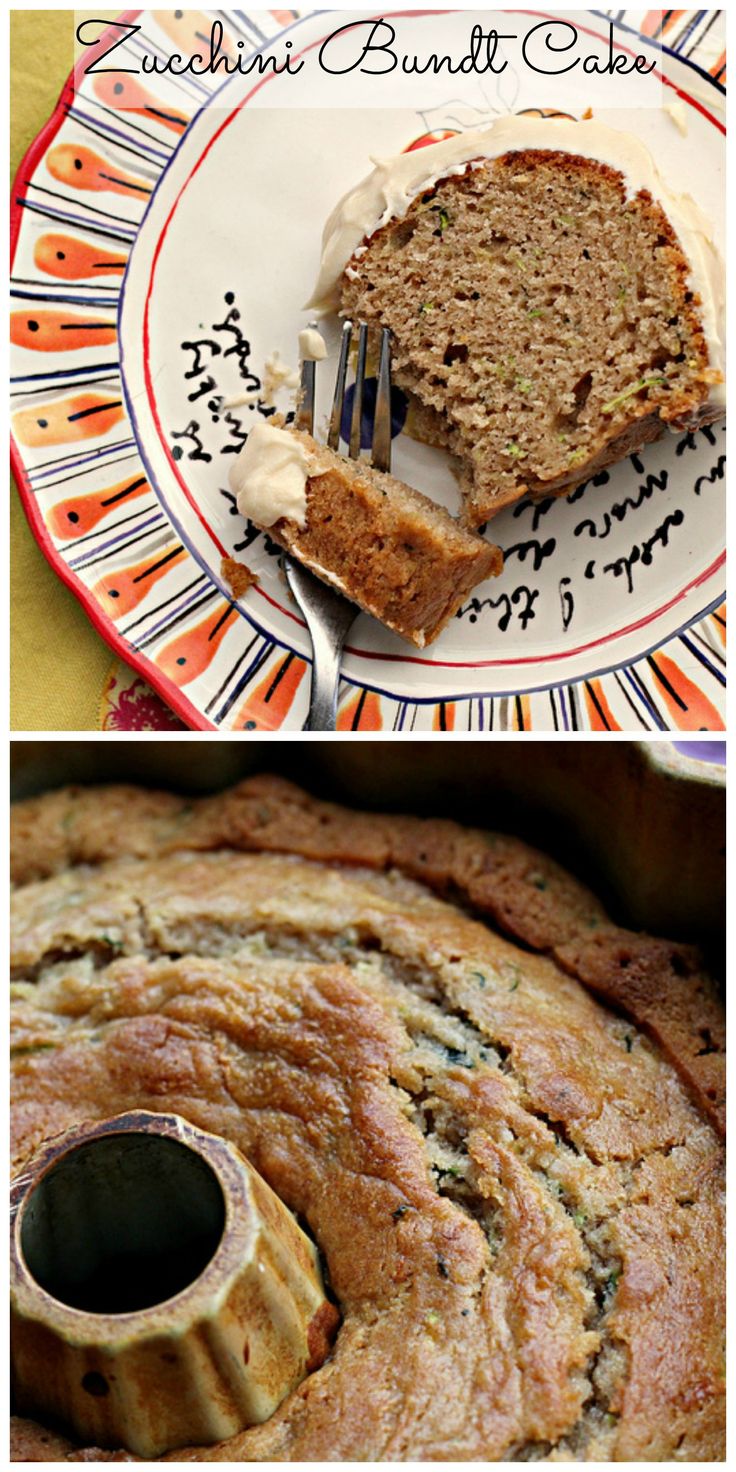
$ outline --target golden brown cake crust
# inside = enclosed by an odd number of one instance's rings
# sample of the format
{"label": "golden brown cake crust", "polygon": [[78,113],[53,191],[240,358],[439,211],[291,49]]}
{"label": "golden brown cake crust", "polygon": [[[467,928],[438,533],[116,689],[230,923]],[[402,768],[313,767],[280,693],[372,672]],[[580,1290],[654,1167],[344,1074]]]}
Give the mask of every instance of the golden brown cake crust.
{"label": "golden brown cake crust", "polygon": [[[465,828],[452,822],[359,813],[315,799],[285,779],[261,776],[248,779],[221,796],[192,801],[171,795],[123,787],[106,787],[104,803],[95,789],[67,788],[14,806],[11,813],[11,877],[21,884],[79,862],[97,862],[123,853],[148,856],[184,848],[260,849],[298,854],[313,859],[386,869],[395,867],[447,897],[456,897],[526,946],[555,956],[565,969],[652,1034],[667,1053],[700,1106],[720,1131],[725,1132],[725,1020],[718,990],[695,950],[615,928],[592,893],[545,855],[514,838]],[[621,947],[628,957],[626,967],[620,966]]]}
{"label": "golden brown cake crust", "polygon": [[[667,974],[706,997],[694,953],[617,931],[585,888],[525,845],[443,824],[356,814],[314,800],[280,779],[253,778],[221,797],[194,801],[131,789],[69,790],[17,805],[13,812],[13,1163],[18,1171],[50,1133],[132,1108],[171,1110],[235,1142],[314,1234],[344,1317],[334,1354],[267,1422],[215,1447],[172,1453],[167,1460],[714,1460],[723,1456],[723,1149],[680,1056],[690,1045],[694,1006],[654,1010]],[[15,1460],[111,1459],[21,1420],[12,1440]],[[511,940],[436,897],[439,890],[462,897]]]}

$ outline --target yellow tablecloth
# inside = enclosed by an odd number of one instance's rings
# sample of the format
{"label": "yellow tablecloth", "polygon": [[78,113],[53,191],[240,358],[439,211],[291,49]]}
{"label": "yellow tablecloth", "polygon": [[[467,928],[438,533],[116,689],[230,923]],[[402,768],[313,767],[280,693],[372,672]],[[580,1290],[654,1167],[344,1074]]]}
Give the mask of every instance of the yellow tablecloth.
{"label": "yellow tablecloth", "polygon": [[[12,484],[10,502],[11,730],[98,730],[114,664],[118,683],[126,681],[126,671],[91,625],[76,599],[50,568],[31,535],[16,489]],[[11,11],[11,184],[26,149],[50,117],[73,62],[73,33],[80,14],[74,11]],[[118,11],[96,11],[99,18],[114,18]]]}

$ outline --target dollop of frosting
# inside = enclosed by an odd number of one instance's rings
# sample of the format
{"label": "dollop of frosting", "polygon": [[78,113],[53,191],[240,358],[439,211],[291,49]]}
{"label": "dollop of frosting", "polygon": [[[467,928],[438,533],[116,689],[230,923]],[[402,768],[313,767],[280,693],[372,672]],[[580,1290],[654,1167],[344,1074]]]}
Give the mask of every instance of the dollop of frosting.
{"label": "dollop of frosting", "polygon": [[309,473],[309,460],[301,443],[287,431],[262,421],[254,426],[229,473],[229,484],[236,496],[238,511],[260,527],[270,527],[283,518],[294,522],[302,529],[306,523],[306,484]]}
{"label": "dollop of frosting", "polygon": [[323,337],[316,327],[308,326],[299,333],[298,343],[300,360],[305,361],[323,361],[327,355],[327,346]]}
{"label": "dollop of frosting", "polygon": [[664,208],[690,266],[689,284],[700,299],[699,313],[708,346],[711,371],[723,381],[713,383],[710,400],[725,405],[725,270],[712,240],[712,225],[689,195],[673,193],[662,178],[649,151],[636,137],[591,120],[580,121],[519,115],[501,118],[485,129],[464,132],[435,144],[384,160],[373,159],[374,170],[340,200],[324,226],[320,274],[307,309],[328,312],[338,307],[341,275],[361,243],[392,218],[402,218],[415,198],[442,178],[463,173],[467,168],[521,149],[565,152],[605,163],[622,176],[629,199],[644,189]]}

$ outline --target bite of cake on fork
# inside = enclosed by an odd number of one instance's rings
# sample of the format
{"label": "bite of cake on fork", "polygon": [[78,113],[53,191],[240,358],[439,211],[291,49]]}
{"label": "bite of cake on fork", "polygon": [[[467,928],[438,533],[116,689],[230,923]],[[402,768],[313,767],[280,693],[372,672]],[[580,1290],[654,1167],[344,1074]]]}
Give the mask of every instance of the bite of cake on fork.
{"label": "bite of cake on fork", "polygon": [[421,649],[435,639],[477,583],[502,571],[502,555],[498,548],[458,524],[445,509],[389,473],[391,436],[389,333],[382,336],[370,459],[360,458],[361,430],[366,434],[363,409],[367,354],[367,328],[361,324],[347,458],[339,452],[352,324],[344,325],[327,445],[320,444],[313,436],[314,363],[304,363],[299,412],[294,426],[268,420],[255,425],[232,470],[230,479],[241,512],[264,530],[292,556],[354,604]]}

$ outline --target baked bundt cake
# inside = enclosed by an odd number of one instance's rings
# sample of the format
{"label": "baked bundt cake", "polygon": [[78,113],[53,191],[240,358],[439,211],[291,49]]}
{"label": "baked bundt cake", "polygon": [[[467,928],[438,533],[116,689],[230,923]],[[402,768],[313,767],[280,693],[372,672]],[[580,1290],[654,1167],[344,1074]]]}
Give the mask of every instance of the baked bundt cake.
{"label": "baked bundt cake", "polygon": [[[49,1135],[133,1109],[174,1114],[237,1145],[315,1240],[342,1318],[332,1356],[285,1399],[272,1418],[218,1445],[168,1453],[176,1461],[341,1460],[717,1460],[724,1452],[723,1018],[716,991],[694,949],[617,929],[593,895],[549,860],[516,840],[436,822],[358,814],[314,800],[282,780],[258,777],[219,797],[194,800],[128,788],[68,789],[15,805],[12,818],[13,923],[12,1088],[13,1171],[21,1173]],[[79,1446],[57,1427],[15,1419],[12,1456],[17,1460],[126,1460],[128,1452]]]}
{"label": "baked bundt cake", "polygon": [[384,161],[339,203],[325,227],[322,271],[311,305],[392,330],[393,378],[419,405],[424,436],[450,450],[459,460],[464,522],[476,528],[519,497],[562,494],[671,429],[694,428],[724,414],[723,371],[724,270],[712,242],[712,229],[691,200],[667,189],[646,149],[635,138],[596,123],[520,116]]}

